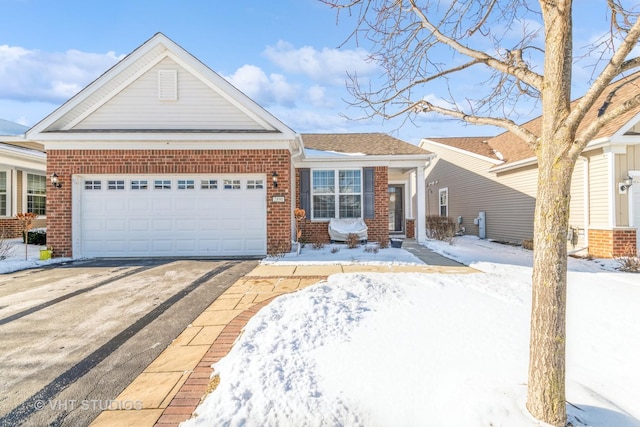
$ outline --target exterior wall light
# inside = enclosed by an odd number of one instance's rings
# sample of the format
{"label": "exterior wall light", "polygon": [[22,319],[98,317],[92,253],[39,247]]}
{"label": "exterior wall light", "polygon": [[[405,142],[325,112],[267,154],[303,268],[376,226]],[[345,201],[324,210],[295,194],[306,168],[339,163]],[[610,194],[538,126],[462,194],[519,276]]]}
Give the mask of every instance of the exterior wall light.
{"label": "exterior wall light", "polygon": [[625,191],[633,185],[633,180],[629,175],[627,178],[623,179],[620,183],[620,190],[624,192]]}
{"label": "exterior wall light", "polygon": [[54,172],[51,176],[50,181],[51,179],[51,184],[56,188],[61,188],[62,184],[59,181],[58,175],[55,173]]}
{"label": "exterior wall light", "polygon": [[274,171],[272,174],[272,179],[273,187],[276,188],[278,187],[278,176],[277,172]]}

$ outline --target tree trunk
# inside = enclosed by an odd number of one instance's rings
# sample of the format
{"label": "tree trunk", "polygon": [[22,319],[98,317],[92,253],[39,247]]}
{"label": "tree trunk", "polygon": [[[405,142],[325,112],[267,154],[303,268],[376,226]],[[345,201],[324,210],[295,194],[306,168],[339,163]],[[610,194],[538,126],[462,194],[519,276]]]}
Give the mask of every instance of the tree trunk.
{"label": "tree trunk", "polygon": [[566,426],[565,389],[565,349],[566,327],[567,245],[568,218],[570,195],[570,177],[573,167],[568,160],[560,165],[539,166],[538,190],[535,217],[533,287],[531,322],[530,356],[527,407],[533,416],[555,426]]}
{"label": "tree trunk", "polygon": [[545,51],[544,79],[542,91],[542,130],[536,152],[538,160],[538,186],[534,222],[534,252],[530,350],[527,408],[533,416],[552,425],[565,427],[566,423],[565,391],[566,288],[567,282],[567,252],[566,239],[568,228],[571,176],[577,158],[568,155],[575,137],[575,129],[569,129],[565,125],[570,109],[571,66],[572,46],[571,0],[540,0],[545,27]]}

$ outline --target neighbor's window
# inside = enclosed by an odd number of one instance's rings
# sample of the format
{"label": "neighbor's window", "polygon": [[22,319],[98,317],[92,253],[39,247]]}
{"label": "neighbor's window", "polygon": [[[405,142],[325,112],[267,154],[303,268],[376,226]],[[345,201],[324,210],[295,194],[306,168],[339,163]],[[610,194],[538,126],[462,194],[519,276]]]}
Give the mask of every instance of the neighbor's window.
{"label": "neighbor's window", "polygon": [[0,216],[7,216],[7,172],[0,171]]}
{"label": "neighbor's window", "polygon": [[32,212],[38,215],[46,215],[46,176],[41,175],[27,174],[27,212]]}
{"label": "neighbor's window", "polygon": [[449,216],[448,215],[448,188],[444,188],[439,190],[439,210],[440,216],[445,217]]}
{"label": "neighbor's window", "polygon": [[311,190],[312,194],[312,210],[314,219],[342,218],[355,218],[362,217],[362,171],[358,169],[353,170],[313,170]]}

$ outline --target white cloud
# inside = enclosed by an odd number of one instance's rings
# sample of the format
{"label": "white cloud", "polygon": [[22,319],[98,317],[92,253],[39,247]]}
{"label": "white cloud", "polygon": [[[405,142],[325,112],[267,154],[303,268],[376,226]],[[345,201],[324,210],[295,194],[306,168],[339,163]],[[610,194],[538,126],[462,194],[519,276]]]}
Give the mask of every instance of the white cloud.
{"label": "white cloud", "polygon": [[291,43],[280,41],[274,46],[268,46],[263,53],[269,60],[287,72],[303,74],[315,81],[325,82],[338,85],[343,85],[348,73],[356,73],[360,76],[370,75],[378,68],[376,64],[367,61],[368,52],[362,49],[352,50],[348,49],[344,50],[324,48],[320,50],[307,46],[297,49]]}
{"label": "white cloud", "polygon": [[327,97],[326,92],[326,87],[318,85],[314,85],[307,89],[306,93],[306,97],[308,101],[312,106],[317,107],[329,108],[334,106],[333,100]]}
{"label": "white cloud", "polygon": [[292,106],[295,105],[296,97],[298,90],[298,86],[287,82],[286,77],[280,74],[272,74],[268,75],[259,67],[252,65],[243,65],[233,74],[229,76],[225,76],[226,79],[253,100],[265,106],[273,104],[279,104]]}
{"label": "white cloud", "polygon": [[44,52],[37,50],[30,50],[17,46],[0,45],[0,99],[27,101],[38,101],[60,103],[65,101],[76,93],[122,58],[113,52],[108,52],[103,54],[82,52],[77,50],[69,50],[65,52]]}

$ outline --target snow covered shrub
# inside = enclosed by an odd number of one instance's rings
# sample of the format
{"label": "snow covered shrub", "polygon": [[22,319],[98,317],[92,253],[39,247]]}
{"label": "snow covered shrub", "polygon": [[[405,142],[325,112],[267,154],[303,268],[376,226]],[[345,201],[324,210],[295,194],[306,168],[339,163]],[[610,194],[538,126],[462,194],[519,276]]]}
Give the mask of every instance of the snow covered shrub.
{"label": "snow covered shrub", "polygon": [[627,245],[625,248],[625,255],[622,256],[616,259],[620,265],[618,269],[622,271],[629,272],[640,273],[640,257],[636,252],[635,248],[631,245]]}
{"label": "snow covered shrub", "polygon": [[427,238],[444,241],[449,243],[453,243],[456,233],[457,224],[453,218],[436,215],[427,215],[426,220]]}

